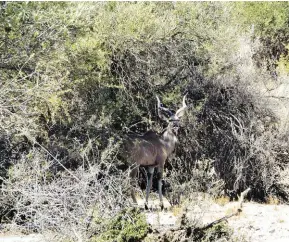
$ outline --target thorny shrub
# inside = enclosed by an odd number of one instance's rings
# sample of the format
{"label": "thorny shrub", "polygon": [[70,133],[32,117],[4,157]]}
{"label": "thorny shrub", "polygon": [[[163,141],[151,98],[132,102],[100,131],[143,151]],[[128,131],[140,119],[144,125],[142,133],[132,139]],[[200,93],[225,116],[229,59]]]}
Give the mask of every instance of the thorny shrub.
{"label": "thorny shrub", "polygon": [[[124,198],[127,194],[129,186],[128,174],[124,172],[120,172],[116,173],[114,165],[106,161],[104,157],[98,165],[93,165],[86,169],[80,167],[74,171],[66,169],[65,170],[54,174],[50,169],[54,162],[59,162],[56,160],[52,160],[46,152],[35,148],[28,154],[23,156],[14,166],[9,169],[9,178],[3,181],[2,188],[1,203],[1,207],[6,206],[6,215],[2,216],[2,221],[10,221],[15,226],[28,231],[50,231],[56,233],[64,238],[68,238],[74,240],[87,238],[96,231],[101,231],[101,225],[97,221],[114,216],[120,210],[130,205],[130,202]],[[14,216],[10,216],[12,211]]]}

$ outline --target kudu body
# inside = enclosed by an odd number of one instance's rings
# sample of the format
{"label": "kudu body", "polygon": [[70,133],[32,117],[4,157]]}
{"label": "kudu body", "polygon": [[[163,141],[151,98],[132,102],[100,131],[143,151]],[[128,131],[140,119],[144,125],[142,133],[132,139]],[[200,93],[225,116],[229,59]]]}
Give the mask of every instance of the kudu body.
{"label": "kudu body", "polygon": [[[168,122],[168,125],[165,131],[161,135],[153,131],[149,131],[144,134],[140,136],[136,135],[130,135],[126,141],[125,150],[127,154],[126,156],[131,167],[130,175],[132,182],[131,195],[134,203],[138,202],[136,200],[133,184],[138,173],[139,166],[147,167],[147,178],[146,195],[145,208],[147,209],[149,195],[152,184],[153,173],[155,168],[157,168],[158,190],[161,208],[163,209],[162,186],[162,182],[164,166],[167,159],[173,152],[177,141],[177,133],[179,125],[179,119],[184,113],[187,107],[184,95],[183,102],[183,106],[174,114],[168,109],[163,107],[158,97],[157,96],[158,108],[158,113],[160,118]],[[166,118],[167,115],[170,118]]]}

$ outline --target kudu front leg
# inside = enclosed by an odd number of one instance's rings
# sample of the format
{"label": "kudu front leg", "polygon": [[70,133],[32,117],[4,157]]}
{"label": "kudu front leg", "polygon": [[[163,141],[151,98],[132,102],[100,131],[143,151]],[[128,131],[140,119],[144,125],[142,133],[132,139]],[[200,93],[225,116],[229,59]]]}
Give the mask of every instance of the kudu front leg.
{"label": "kudu front leg", "polygon": [[131,185],[131,196],[133,200],[133,203],[137,205],[137,202],[135,194],[134,186],[136,185],[136,181],[135,181],[138,171],[138,167],[134,168],[133,168],[130,173]]}
{"label": "kudu front leg", "polygon": [[152,186],[152,182],[154,170],[154,167],[148,167],[147,170],[147,180],[146,193],[145,208],[146,209],[148,209],[148,200],[150,191]]}
{"label": "kudu front leg", "polygon": [[158,169],[157,177],[158,181],[158,191],[160,202],[160,206],[162,211],[164,208],[163,202],[162,187],[163,171],[163,167],[161,167],[159,168]]}

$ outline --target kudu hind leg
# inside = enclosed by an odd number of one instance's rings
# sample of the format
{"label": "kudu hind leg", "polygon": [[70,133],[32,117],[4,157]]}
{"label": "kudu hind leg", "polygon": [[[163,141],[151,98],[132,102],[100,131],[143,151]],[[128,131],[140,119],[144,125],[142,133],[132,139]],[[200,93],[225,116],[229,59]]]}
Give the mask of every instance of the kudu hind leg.
{"label": "kudu hind leg", "polygon": [[164,208],[163,202],[162,187],[163,171],[163,168],[158,168],[157,178],[158,180],[158,191],[160,202],[160,206],[163,211]]}
{"label": "kudu hind leg", "polygon": [[145,208],[146,209],[148,209],[148,200],[150,191],[152,186],[152,182],[154,170],[154,167],[148,167],[147,170],[147,180],[146,193]]}

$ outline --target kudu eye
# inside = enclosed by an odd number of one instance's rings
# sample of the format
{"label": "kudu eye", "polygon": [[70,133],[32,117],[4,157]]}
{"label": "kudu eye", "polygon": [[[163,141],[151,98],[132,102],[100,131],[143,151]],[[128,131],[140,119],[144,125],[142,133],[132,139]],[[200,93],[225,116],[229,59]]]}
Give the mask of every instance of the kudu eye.
{"label": "kudu eye", "polygon": [[179,120],[177,120],[173,122],[173,127],[175,128],[179,128]]}
{"label": "kudu eye", "polygon": [[174,114],[170,116],[169,121],[171,122],[175,122],[173,123],[178,122],[179,122],[179,118]]}

